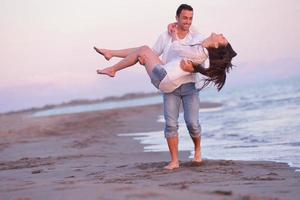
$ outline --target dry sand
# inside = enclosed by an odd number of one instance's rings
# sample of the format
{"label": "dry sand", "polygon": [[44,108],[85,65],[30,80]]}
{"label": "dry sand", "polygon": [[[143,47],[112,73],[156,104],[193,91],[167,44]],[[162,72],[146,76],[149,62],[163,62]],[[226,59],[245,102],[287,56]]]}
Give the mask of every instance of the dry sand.
{"label": "dry sand", "polygon": [[205,160],[201,166],[193,166],[188,157],[189,152],[180,152],[181,168],[173,171],[167,171],[162,168],[170,160],[168,152],[143,152],[143,146],[130,137],[118,137],[117,134],[163,130],[163,124],[156,121],[162,113],[162,105],[157,105],[148,106],[59,116],[36,118],[30,117],[31,112],[13,113],[0,116],[0,200],[44,200],[48,199],[77,200],[89,200],[100,199],[107,200],[134,199],[234,199],[246,200],[261,199],[300,199],[300,174],[286,164],[270,162],[256,162],[221,160]]}

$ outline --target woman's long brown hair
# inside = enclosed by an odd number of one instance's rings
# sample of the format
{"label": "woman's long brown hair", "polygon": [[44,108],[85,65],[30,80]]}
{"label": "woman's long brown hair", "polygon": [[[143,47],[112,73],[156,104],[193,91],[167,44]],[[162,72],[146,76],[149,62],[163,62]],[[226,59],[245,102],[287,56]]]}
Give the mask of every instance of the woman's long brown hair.
{"label": "woman's long brown hair", "polygon": [[233,57],[235,57],[237,54],[232,48],[230,44],[229,43],[225,46],[221,46],[217,48],[207,48],[209,56],[209,67],[205,68],[201,65],[197,65],[195,69],[195,71],[200,73],[206,76],[206,78],[204,78],[204,82],[203,85],[200,90],[204,88],[211,83],[212,83],[217,87],[218,91],[220,91],[224,85],[226,80],[226,73],[228,73],[232,67],[233,66],[231,62]]}

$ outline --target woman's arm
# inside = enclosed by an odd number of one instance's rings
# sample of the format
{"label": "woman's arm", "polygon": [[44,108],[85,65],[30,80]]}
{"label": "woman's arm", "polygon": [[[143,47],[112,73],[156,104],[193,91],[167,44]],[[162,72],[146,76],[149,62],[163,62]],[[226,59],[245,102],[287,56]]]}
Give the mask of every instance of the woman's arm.
{"label": "woman's arm", "polygon": [[177,26],[177,22],[173,22],[173,23],[168,24],[167,29],[169,34],[172,35],[172,34],[175,30]]}
{"label": "woman's arm", "polygon": [[172,37],[172,41],[178,40],[177,31],[177,22],[176,22],[169,24],[167,27],[168,32],[171,36]]}
{"label": "woman's arm", "polygon": [[208,76],[208,72],[206,68],[205,67],[204,68],[202,64],[198,64],[195,66],[195,70],[205,76]]}

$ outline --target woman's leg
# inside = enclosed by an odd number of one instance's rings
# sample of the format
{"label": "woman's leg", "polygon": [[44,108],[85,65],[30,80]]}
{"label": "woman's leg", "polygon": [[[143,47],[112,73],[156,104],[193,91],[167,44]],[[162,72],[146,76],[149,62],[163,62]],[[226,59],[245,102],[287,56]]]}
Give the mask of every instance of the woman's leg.
{"label": "woman's leg", "polygon": [[105,68],[101,70],[97,70],[98,75],[99,74],[104,74],[113,77],[115,76],[116,72],[126,68],[132,66],[138,62],[139,60],[144,65],[149,76],[151,75],[152,71],[157,64],[161,64],[162,63],[158,56],[152,51],[152,49],[146,46],[141,46],[143,47],[136,48],[136,50],[131,53],[126,57],[119,62],[114,65],[110,67]]}
{"label": "woman's leg", "polygon": [[110,60],[113,57],[125,58],[126,57],[130,54],[137,50],[137,48],[131,48],[118,50],[102,49],[95,47],[94,46],[95,51],[104,56],[106,60]]}

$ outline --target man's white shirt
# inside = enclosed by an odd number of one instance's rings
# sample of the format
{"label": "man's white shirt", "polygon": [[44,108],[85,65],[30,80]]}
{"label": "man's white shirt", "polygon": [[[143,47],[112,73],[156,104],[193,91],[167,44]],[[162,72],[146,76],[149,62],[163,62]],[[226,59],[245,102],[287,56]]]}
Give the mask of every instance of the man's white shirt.
{"label": "man's white shirt", "polygon": [[[165,67],[167,74],[170,73],[160,84],[160,90],[164,92],[171,92],[178,87],[183,84],[191,82],[195,82],[196,89],[201,87],[200,80],[201,82],[200,73],[191,73],[185,72],[179,67],[181,59],[186,57],[191,58],[195,53],[189,52],[189,49],[194,51],[198,51],[204,55],[203,49],[201,46],[197,45],[192,48],[185,48],[189,45],[199,44],[203,40],[203,36],[197,33],[189,32],[184,39],[178,40],[172,42],[172,38],[170,34],[166,31],[160,35],[152,49],[157,55],[161,57],[163,63],[163,67]],[[172,69],[172,67],[176,67],[176,69]],[[174,76],[178,76],[174,80]],[[197,57],[193,59],[198,59]]]}

